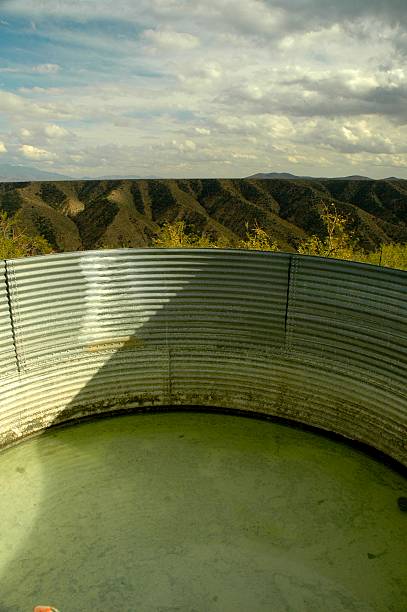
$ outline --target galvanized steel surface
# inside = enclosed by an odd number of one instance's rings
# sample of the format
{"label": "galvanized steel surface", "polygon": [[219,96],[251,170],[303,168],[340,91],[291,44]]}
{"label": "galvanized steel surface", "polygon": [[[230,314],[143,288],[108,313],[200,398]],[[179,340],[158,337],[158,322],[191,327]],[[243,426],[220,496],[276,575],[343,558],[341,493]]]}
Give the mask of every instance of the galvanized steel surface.
{"label": "galvanized steel surface", "polygon": [[354,263],[293,255],[229,250],[127,249],[44,256],[3,262],[0,292],[0,365],[1,371],[0,434],[3,445],[59,421],[110,410],[173,405],[219,407],[261,412],[311,424],[370,444],[407,465],[406,431],[407,399],[405,382],[407,359],[407,273]]}
{"label": "galvanized steel surface", "polygon": [[17,365],[16,358],[13,335],[13,327],[11,317],[11,307],[9,301],[9,295],[7,283],[6,268],[6,263],[0,260],[0,376],[16,375],[17,369]]}

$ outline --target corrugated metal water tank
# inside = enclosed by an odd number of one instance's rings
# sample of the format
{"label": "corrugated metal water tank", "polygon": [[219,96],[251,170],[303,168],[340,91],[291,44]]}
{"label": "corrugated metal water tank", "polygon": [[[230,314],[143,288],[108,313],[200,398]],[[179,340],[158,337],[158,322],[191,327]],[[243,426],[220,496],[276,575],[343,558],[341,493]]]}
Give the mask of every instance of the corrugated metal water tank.
{"label": "corrugated metal water tank", "polygon": [[355,263],[287,254],[226,250],[176,249],[128,249],[43,256],[3,262],[0,289],[0,365],[1,371],[0,434],[3,445],[57,422],[106,411],[165,406],[207,406],[265,413],[316,426],[368,444],[407,465],[406,434],[407,407],[406,378],[407,346],[407,272]]}

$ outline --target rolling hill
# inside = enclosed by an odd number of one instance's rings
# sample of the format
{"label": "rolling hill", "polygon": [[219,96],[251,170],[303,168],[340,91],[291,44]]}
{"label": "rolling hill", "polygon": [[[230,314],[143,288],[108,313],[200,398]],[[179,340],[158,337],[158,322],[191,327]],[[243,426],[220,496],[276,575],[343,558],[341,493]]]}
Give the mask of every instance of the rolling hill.
{"label": "rolling hill", "polygon": [[318,212],[323,203],[335,202],[336,208],[349,217],[349,227],[365,250],[374,250],[380,243],[407,242],[407,181],[396,179],[380,180],[312,179],[282,180],[241,179],[127,180],[86,180],[77,181],[0,183],[0,208],[12,215],[17,214],[28,232],[43,235],[57,251],[127,246],[149,246],[154,234],[165,221],[183,220],[197,232],[206,232],[215,238],[226,236],[233,241],[245,236],[247,222],[250,228],[258,223],[283,250],[294,251],[299,241],[312,234],[324,235],[324,228]]}

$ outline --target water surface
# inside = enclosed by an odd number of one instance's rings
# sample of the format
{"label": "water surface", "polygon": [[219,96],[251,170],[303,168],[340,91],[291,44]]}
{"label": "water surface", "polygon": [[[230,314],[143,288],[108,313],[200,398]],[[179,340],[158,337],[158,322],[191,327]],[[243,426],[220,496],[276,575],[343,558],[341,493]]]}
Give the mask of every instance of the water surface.
{"label": "water surface", "polygon": [[35,604],[51,604],[63,612],[101,612],[106,609],[133,612],[169,611],[198,612],[363,611],[404,612],[407,606],[407,516],[397,508],[397,498],[407,492],[404,478],[374,459],[339,442],[280,424],[233,416],[194,413],[167,413],[116,417],[53,430],[0,454],[0,612],[31,612]]}

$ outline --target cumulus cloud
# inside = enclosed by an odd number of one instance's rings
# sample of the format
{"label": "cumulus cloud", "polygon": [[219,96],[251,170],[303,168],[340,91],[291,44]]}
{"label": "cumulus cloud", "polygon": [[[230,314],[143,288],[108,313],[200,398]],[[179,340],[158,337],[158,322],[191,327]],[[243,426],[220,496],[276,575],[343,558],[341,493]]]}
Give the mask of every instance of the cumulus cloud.
{"label": "cumulus cloud", "polygon": [[392,71],[378,69],[369,72],[355,69],[317,70],[306,71],[294,66],[289,69],[275,69],[269,78],[266,73],[262,79],[253,79],[252,75],[248,75],[245,82],[224,88],[219,97],[221,103],[228,106],[237,101],[248,111],[263,113],[273,111],[290,116],[305,117],[327,117],[377,115],[385,117],[402,125],[407,123],[407,73],[400,69]]}
{"label": "cumulus cloud", "polygon": [[36,147],[32,145],[24,144],[19,149],[23,156],[28,159],[33,160],[47,160],[55,158],[55,154],[52,153],[44,149]]}
{"label": "cumulus cloud", "polygon": [[68,135],[68,131],[64,128],[55,124],[50,124],[45,126],[44,131],[47,137],[52,138],[61,138],[67,135]]}
{"label": "cumulus cloud", "polygon": [[177,140],[173,140],[172,143],[171,143],[176,150],[182,153],[188,153],[196,151],[196,143],[189,139],[187,139],[182,142],[178,142]]}
{"label": "cumulus cloud", "polygon": [[22,109],[24,106],[24,100],[20,97],[11,92],[7,91],[0,91],[0,110],[4,112],[11,112]]}

